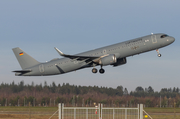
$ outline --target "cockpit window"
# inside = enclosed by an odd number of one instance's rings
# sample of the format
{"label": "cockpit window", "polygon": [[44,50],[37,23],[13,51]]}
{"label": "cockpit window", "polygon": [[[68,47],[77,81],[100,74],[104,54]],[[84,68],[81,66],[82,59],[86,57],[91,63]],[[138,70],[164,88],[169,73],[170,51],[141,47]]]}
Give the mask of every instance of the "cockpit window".
{"label": "cockpit window", "polygon": [[164,38],[168,36],[168,35],[165,34],[160,37],[163,38]]}

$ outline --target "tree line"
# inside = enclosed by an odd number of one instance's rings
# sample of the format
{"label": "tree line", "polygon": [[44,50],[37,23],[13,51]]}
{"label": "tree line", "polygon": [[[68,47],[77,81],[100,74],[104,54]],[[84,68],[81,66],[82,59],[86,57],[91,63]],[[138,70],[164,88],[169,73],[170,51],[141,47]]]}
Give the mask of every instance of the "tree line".
{"label": "tree line", "polygon": [[57,84],[53,81],[49,86],[45,80],[44,85],[40,84],[36,84],[36,86],[32,81],[31,85],[27,84],[25,85],[23,81],[21,81],[17,84],[15,84],[13,80],[13,82],[11,83],[1,83],[0,88],[0,105],[3,106],[26,106],[30,103],[31,105],[38,106],[54,106],[58,104],[59,103],[64,103],[68,105],[79,106],[93,106],[94,103],[103,103],[108,105],[123,106],[135,106],[140,103],[142,103],[149,107],[158,107],[160,106],[165,107],[172,106],[176,101],[176,106],[180,106],[180,92],[178,87],[176,88],[162,88],[159,92],[154,90],[150,85],[148,88],[143,88],[139,86],[133,91],[128,92],[128,89],[123,87],[124,86],[117,86],[117,88],[106,87],[90,86],[84,86],[70,85],[69,83]]}

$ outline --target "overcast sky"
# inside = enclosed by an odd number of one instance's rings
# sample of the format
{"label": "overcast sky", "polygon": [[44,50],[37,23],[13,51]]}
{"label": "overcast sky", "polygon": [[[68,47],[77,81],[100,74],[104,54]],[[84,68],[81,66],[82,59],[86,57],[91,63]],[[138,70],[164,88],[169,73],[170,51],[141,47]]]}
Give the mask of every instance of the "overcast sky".
{"label": "overcast sky", "polygon": [[[27,84],[31,84],[32,80],[36,84],[44,83],[45,80],[50,85],[53,81],[58,84],[68,83],[72,85],[93,86],[102,86],[115,88],[120,85],[127,88],[130,91],[134,91],[137,86],[141,86],[144,88],[151,86],[156,91],[160,91],[161,88],[180,87],[180,80],[179,76],[180,70],[180,12],[180,1],[178,0],[119,0],[63,0],[29,0],[31,1],[17,0],[13,1],[1,0],[0,3],[0,77],[0,83],[10,83],[13,81],[17,83],[23,80]],[[40,62],[48,61],[54,58],[61,58],[58,53],[54,50],[54,46],[58,48],[66,54],[74,54],[117,43],[143,36],[151,34],[152,33],[165,33],[171,36],[175,37],[176,41],[172,44],[159,50],[162,55],[162,58],[157,57],[156,51],[153,51],[127,58],[127,64],[122,66],[117,67],[107,66],[103,68],[107,71],[103,75],[98,73],[94,74],[91,72],[92,68],[89,68],[61,75],[42,77],[18,77],[14,75],[13,70],[20,70],[21,68],[16,59],[12,51],[12,48],[19,47]]]}

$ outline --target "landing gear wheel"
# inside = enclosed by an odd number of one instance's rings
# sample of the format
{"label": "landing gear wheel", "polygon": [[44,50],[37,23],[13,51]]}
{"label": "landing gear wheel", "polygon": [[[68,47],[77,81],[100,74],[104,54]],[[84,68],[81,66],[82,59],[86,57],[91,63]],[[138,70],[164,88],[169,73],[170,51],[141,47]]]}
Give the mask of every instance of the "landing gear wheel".
{"label": "landing gear wheel", "polygon": [[105,71],[105,70],[101,68],[99,71],[99,73],[103,74]]}
{"label": "landing gear wheel", "polygon": [[161,57],[161,54],[158,54],[158,57]]}
{"label": "landing gear wheel", "polygon": [[158,52],[158,57],[161,57],[161,54],[159,53],[159,49],[156,49],[157,54]]}
{"label": "landing gear wheel", "polygon": [[95,68],[93,68],[92,71],[93,73],[97,73],[97,69]]}

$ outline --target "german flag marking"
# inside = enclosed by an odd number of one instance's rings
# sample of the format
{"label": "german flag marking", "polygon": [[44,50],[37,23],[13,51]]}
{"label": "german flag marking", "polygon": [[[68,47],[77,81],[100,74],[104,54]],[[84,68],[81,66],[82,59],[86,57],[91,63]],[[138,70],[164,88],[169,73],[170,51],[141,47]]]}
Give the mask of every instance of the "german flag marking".
{"label": "german flag marking", "polygon": [[23,54],[23,52],[19,53],[19,56],[22,56]]}

